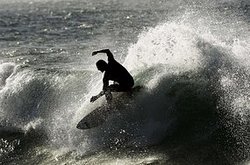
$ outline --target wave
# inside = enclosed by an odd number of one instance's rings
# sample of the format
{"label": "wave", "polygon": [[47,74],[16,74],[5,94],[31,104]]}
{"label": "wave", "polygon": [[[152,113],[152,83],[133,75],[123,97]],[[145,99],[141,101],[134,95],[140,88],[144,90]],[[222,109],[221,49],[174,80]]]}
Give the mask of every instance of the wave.
{"label": "wave", "polygon": [[[179,143],[197,143],[214,145],[216,152],[226,155],[225,159],[231,162],[245,160],[249,159],[249,131],[249,105],[247,100],[249,99],[249,69],[244,59],[249,52],[247,47],[240,51],[235,51],[237,43],[227,44],[213,37],[211,33],[201,35],[185,24],[165,23],[150,29],[140,35],[137,43],[131,46],[129,50],[124,64],[135,76],[136,84],[142,84],[146,86],[147,90],[141,93],[127,109],[118,109],[122,114],[117,115],[111,119],[108,123],[91,133],[91,141],[94,146],[100,146],[104,144],[117,146],[117,147],[126,145],[147,146],[169,141],[173,144],[173,140]],[[102,138],[95,138],[102,134]],[[241,63],[242,59],[245,63]]]}
{"label": "wave", "polygon": [[[247,133],[249,128],[248,97],[249,72],[247,67],[238,61],[242,58],[235,58],[234,51],[230,51],[222,44],[204,40],[191,29],[181,25],[171,23],[167,23],[148,30],[140,35],[137,43],[131,46],[124,64],[134,76],[137,85],[142,85],[146,88],[127,106],[121,106],[117,109],[120,113],[115,114],[104,124],[96,129],[85,131],[78,130],[74,127],[81,118],[96,107],[104,104],[104,98],[95,104],[89,105],[89,97],[98,90],[97,86],[101,86],[101,82],[96,83],[98,76],[86,82],[86,76],[93,72],[80,73],[83,78],[79,80],[79,73],[70,72],[66,73],[49,72],[45,70],[35,70],[29,67],[22,67],[11,64],[2,64],[3,85],[1,92],[1,123],[6,129],[12,128],[6,132],[12,132],[11,129],[21,129],[27,139],[35,134],[43,133],[43,137],[55,146],[60,147],[65,147],[82,152],[94,151],[104,147],[123,147],[134,146],[141,147],[176,141],[180,143],[186,142],[204,144],[215,142],[220,148],[215,149],[231,156],[234,150],[234,157],[244,159],[249,157],[249,142]],[[83,81],[87,85],[81,90]],[[245,50],[241,56],[244,57]],[[193,52],[188,54],[184,52]]]}

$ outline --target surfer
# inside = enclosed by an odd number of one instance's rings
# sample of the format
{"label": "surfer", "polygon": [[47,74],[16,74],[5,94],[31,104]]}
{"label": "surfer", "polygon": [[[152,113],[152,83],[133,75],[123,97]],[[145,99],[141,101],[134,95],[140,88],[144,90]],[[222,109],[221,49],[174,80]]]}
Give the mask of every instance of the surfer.
{"label": "surfer", "polygon": [[[90,102],[93,102],[102,96],[105,95],[107,102],[110,103],[112,99],[112,95],[111,92],[130,92],[134,84],[134,82],[133,78],[127,70],[119,63],[114,59],[113,55],[109,49],[102,49],[104,50],[95,51],[92,53],[92,57],[93,56],[99,53],[106,53],[108,57],[108,62],[107,64],[104,60],[100,60],[96,62],[97,69],[102,72],[106,72],[104,73],[103,82],[103,89],[98,95],[91,97]],[[114,84],[109,85],[109,80],[115,81],[114,82]]]}

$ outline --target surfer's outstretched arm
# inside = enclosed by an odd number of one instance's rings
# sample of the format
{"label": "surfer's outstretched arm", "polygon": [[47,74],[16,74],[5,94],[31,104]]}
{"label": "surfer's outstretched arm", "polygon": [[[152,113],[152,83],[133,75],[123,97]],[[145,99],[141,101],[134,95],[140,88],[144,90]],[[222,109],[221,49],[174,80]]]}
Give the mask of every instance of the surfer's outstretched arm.
{"label": "surfer's outstretched arm", "polygon": [[94,96],[90,99],[90,102],[93,102],[99,98],[104,95],[107,90],[109,83],[108,79],[106,78],[107,76],[107,74],[105,74],[103,80],[103,89],[98,95]]}
{"label": "surfer's outstretched arm", "polygon": [[95,101],[106,93],[104,91],[103,92],[102,90],[98,95],[94,96],[91,97],[90,102],[94,102]]}
{"label": "surfer's outstretched arm", "polygon": [[103,50],[95,51],[93,52],[92,55],[93,56],[99,53],[106,53],[108,57],[108,61],[114,60],[114,59],[113,55],[109,49],[101,49]]}

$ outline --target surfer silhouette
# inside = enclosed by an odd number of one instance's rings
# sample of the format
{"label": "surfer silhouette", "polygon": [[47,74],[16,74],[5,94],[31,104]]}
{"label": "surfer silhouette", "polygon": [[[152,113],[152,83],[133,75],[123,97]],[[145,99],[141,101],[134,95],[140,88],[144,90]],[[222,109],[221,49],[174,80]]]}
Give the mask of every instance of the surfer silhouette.
{"label": "surfer silhouette", "polygon": [[[109,49],[102,49],[104,50],[95,51],[92,53],[92,57],[93,56],[99,53],[106,53],[108,57],[108,62],[107,64],[104,60],[100,60],[96,62],[97,69],[102,72],[104,72],[103,83],[103,89],[98,95],[91,97],[90,102],[94,102],[95,101],[102,96],[105,95],[107,102],[110,103],[112,99],[112,95],[111,92],[130,92],[134,84],[134,80],[132,76],[130,74],[122,65],[115,60],[113,55]],[[114,84],[109,85],[109,80],[114,81]]]}

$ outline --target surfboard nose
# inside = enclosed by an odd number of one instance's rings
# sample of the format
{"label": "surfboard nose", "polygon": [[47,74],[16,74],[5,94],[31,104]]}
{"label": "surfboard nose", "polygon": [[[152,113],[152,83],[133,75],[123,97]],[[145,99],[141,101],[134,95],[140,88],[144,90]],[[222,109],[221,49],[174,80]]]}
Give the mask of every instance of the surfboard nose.
{"label": "surfboard nose", "polygon": [[88,123],[86,122],[81,122],[83,123],[78,123],[76,127],[78,129],[89,129],[90,127]]}

